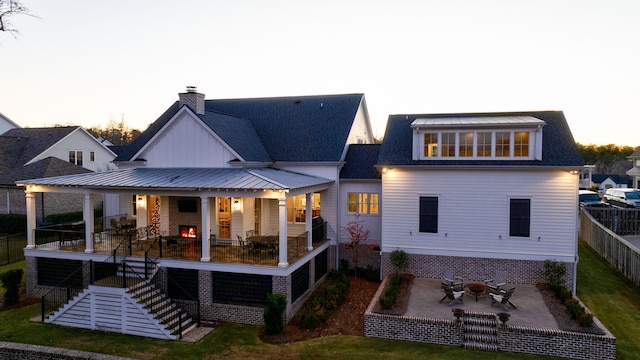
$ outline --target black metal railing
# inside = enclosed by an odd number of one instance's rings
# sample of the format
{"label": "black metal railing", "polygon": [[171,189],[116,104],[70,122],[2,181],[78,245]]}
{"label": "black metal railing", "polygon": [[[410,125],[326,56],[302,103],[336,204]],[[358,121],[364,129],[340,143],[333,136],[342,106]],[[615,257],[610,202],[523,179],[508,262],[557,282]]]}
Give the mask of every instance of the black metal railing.
{"label": "black metal railing", "polygon": [[327,222],[320,217],[313,218],[312,227],[312,243],[315,244],[320,243],[326,240],[327,228]]}
{"label": "black metal railing", "polygon": [[75,246],[83,246],[85,239],[85,232],[80,230],[64,229],[40,228],[42,229],[34,229],[34,238],[36,247],[51,248],[60,250],[69,249],[69,250]]}
{"label": "black metal railing", "polygon": [[19,233],[21,234],[16,234],[4,236],[0,237],[0,266],[9,264],[20,261],[25,259],[23,250],[27,244],[26,233]]}

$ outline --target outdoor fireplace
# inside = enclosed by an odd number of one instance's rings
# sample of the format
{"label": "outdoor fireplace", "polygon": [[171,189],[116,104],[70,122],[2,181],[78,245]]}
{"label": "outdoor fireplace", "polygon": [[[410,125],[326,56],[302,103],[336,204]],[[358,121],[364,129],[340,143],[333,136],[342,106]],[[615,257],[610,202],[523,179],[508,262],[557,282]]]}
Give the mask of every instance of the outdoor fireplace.
{"label": "outdoor fireplace", "polygon": [[179,234],[181,238],[193,238],[193,239],[197,238],[197,228],[196,226],[186,225],[180,225],[179,228]]}

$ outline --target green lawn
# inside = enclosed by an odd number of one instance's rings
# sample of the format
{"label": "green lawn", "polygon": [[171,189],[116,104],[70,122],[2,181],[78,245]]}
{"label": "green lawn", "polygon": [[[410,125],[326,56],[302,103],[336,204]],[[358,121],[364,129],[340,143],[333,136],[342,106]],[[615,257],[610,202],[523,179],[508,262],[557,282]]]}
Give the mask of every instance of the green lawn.
{"label": "green lawn", "polygon": [[[486,352],[465,350],[461,348],[350,336],[333,336],[295,343],[279,345],[264,344],[259,338],[260,326],[225,324],[215,330],[198,343],[189,343],[157,340],[130,336],[31,323],[29,319],[40,316],[39,304],[11,311],[0,312],[0,340],[54,346],[143,359],[245,359],[249,358],[272,359],[332,359],[345,358],[369,360],[374,359],[400,359],[413,358],[458,360],[462,358],[485,359],[551,359],[546,357],[519,354]],[[622,278],[581,242],[578,282],[578,294],[583,301],[610,330],[618,339],[618,359],[634,359],[640,352],[640,345],[634,340],[640,329],[640,291]],[[23,262],[9,267],[24,267]],[[1,267],[0,272],[5,271],[8,267]]]}

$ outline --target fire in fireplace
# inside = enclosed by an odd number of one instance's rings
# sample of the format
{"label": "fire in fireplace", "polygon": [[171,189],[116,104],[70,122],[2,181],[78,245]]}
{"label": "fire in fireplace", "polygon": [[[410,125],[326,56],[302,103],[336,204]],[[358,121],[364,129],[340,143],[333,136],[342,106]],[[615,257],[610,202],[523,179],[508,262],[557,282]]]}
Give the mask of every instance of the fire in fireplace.
{"label": "fire in fireplace", "polygon": [[197,228],[196,226],[184,225],[180,225],[179,227],[179,231],[180,237],[185,238],[197,238]]}

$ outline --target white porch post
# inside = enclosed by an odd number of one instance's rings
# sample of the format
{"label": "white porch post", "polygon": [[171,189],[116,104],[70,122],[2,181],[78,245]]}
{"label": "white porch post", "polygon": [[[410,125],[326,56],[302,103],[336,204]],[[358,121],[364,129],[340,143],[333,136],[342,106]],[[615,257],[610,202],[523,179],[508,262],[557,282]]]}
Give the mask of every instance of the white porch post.
{"label": "white porch post", "polygon": [[278,199],[279,211],[279,260],[278,267],[288,267],[289,265],[287,257],[287,218],[287,198]]}
{"label": "white porch post", "polygon": [[202,233],[202,256],[201,261],[205,262],[209,262],[211,260],[210,247],[210,238],[211,228],[209,212],[210,211],[209,204],[209,198],[205,196],[201,196],[201,211],[202,217],[201,221]]}
{"label": "white porch post", "polygon": [[27,248],[32,249],[36,247],[35,242],[35,233],[34,233],[36,225],[36,208],[35,193],[26,190],[26,198],[27,232]]}
{"label": "white porch post", "polygon": [[307,243],[305,247],[307,251],[313,251],[312,240],[312,220],[313,216],[312,212],[313,210],[312,205],[313,207],[312,200],[312,193],[307,193],[306,196],[305,222],[305,229],[307,233]]}
{"label": "white porch post", "polygon": [[85,193],[84,198],[83,216],[85,223],[85,243],[86,241],[85,253],[94,253],[94,241],[93,237],[94,227],[93,197],[92,197],[91,193]]}

